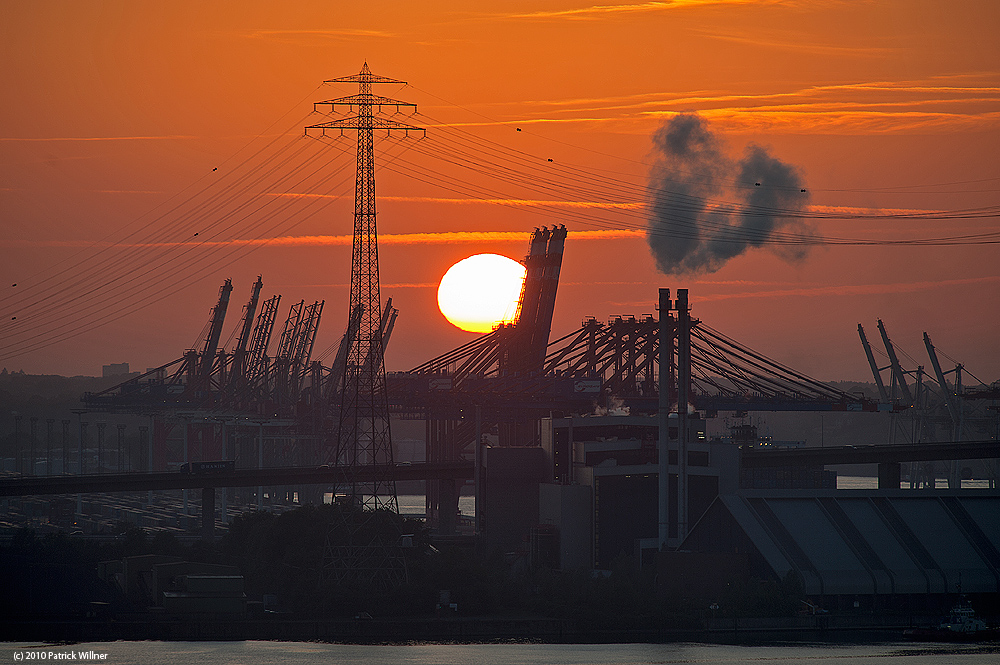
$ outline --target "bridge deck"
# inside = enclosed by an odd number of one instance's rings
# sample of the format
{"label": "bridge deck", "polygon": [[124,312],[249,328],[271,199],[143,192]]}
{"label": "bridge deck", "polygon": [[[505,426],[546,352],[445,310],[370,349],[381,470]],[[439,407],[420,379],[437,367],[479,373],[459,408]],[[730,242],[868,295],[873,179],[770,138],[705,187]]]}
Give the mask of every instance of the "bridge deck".
{"label": "bridge deck", "polygon": [[848,464],[875,464],[879,463],[933,461],[1000,458],[1000,442],[992,440],[973,441],[880,445],[845,446],[821,448],[769,449],[747,449],[742,452],[742,466],[747,467],[802,466]]}
{"label": "bridge deck", "polygon": [[[308,468],[289,467],[285,468],[245,469],[197,474],[182,473],[177,471],[167,472],[45,476],[28,476],[0,479],[0,496],[15,496],[65,494],[96,492],[119,492],[220,487],[241,487],[320,484],[325,485],[342,485],[354,482],[366,482],[372,480],[380,469],[373,467],[312,467]],[[403,464],[394,465],[395,480],[472,479],[474,474],[474,464],[469,461]]]}

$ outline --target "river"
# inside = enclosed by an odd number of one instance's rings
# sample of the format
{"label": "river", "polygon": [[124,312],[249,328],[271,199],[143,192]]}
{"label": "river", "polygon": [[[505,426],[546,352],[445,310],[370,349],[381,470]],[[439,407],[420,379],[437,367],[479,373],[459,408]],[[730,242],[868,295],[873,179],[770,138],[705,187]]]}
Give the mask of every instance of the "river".
{"label": "river", "polygon": [[88,643],[58,646],[21,643],[0,644],[0,660],[7,662],[96,662],[124,665],[190,664],[195,665],[266,665],[292,663],[299,665],[382,665],[388,663],[395,665],[654,665],[697,663],[770,665],[814,665],[836,663],[855,665],[983,665],[1000,660],[1000,644],[980,645],[953,645],[910,643],[866,644],[782,644],[767,646],[742,646],[683,643],[663,644],[453,644],[353,645],[294,642],[247,641],[243,642],[128,642]]}

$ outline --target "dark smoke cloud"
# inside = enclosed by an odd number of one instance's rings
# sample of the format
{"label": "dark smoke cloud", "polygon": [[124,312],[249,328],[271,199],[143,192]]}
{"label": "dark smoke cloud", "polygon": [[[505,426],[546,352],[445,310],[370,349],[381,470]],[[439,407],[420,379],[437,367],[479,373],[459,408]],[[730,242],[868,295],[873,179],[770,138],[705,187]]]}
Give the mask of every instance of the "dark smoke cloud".
{"label": "dark smoke cloud", "polygon": [[797,169],[773,157],[762,146],[750,145],[738,161],[727,156],[723,142],[709,129],[707,121],[696,114],[681,114],[668,121],[653,135],[657,156],[650,178],[652,203],[647,232],[647,239],[659,270],[666,274],[704,273],[717,271],[729,260],[754,247],[765,247],[788,261],[803,260],[809,245],[770,244],[776,240],[775,234],[792,233],[814,238],[813,229],[803,220],[776,215],[780,211],[799,211],[807,205],[808,194]]}

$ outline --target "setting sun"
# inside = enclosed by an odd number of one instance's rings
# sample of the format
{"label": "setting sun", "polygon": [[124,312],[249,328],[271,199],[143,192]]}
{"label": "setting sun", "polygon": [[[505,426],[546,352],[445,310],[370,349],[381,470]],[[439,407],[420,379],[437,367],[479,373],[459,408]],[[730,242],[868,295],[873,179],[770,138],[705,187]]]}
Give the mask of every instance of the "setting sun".
{"label": "setting sun", "polygon": [[441,312],[450,323],[463,330],[471,332],[489,332],[500,323],[513,320],[516,315],[525,269],[518,261],[496,254],[478,254],[457,262],[443,276],[438,291],[438,304]]}

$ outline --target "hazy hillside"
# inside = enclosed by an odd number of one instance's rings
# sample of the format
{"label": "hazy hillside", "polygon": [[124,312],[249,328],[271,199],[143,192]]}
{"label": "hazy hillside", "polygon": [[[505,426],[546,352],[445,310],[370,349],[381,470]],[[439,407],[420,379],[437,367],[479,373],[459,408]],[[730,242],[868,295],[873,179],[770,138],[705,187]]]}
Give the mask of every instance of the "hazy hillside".
{"label": "hazy hillside", "polygon": [[[12,456],[10,449],[14,430],[14,415],[20,415],[22,435],[28,432],[30,417],[38,418],[38,437],[45,436],[45,419],[52,418],[57,420],[70,419],[76,424],[76,417],[71,411],[83,408],[81,397],[86,392],[97,392],[118,384],[128,377],[122,376],[105,378],[83,376],[67,377],[56,375],[30,375],[19,372],[10,373],[5,368],[0,374],[0,456]],[[56,430],[61,433],[61,424],[56,423]]]}

